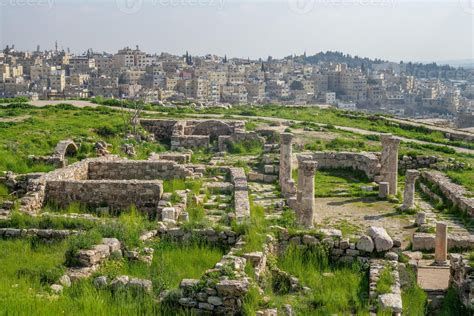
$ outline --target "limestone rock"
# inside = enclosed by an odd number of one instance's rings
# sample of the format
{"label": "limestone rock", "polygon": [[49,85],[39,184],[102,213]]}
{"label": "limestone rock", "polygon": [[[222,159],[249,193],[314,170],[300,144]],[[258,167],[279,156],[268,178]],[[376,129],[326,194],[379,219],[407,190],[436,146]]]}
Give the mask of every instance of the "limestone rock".
{"label": "limestone rock", "polygon": [[66,287],[70,287],[71,285],[71,281],[69,276],[68,275],[64,275],[59,279],[59,283],[63,286]]}
{"label": "limestone rock", "polygon": [[58,284],[54,284],[50,286],[51,291],[56,294],[60,294],[63,290],[63,286]]}
{"label": "limestone rock", "polygon": [[127,285],[127,287],[135,290],[142,291],[147,293],[151,293],[152,291],[152,281],[144,279],[133,278],[131,279],[130,279]]}
{"label": "limestone rock", "polygon": [[375,246],[376,251],[379,252],[390,250],[393,246],[393,241],[384,228],[372,226],[367,231],[368,235],[373,239]]}
{"label": "limestone rock", "polygon": [[372,239],[368,236],[365,235],[361,236],[357,242],[356,247],[359,250],[364,251],[369,253],[373,252],[374,248],[374,243]]}
{"label": "limestone rock", "polygon": [[220,296],[243,296],[248,290],[249,286],[249,282],[246,280],[221,280],[216,286],[217,291]]}
{"label": "limestone rock", "polygon": [[402,301],[400,294],[383,294],[379,296],[379,302],[381,306],[381,307],[384,311],[385,309],[390,310],[394,313],[402,313],[403,310]]}
{"label": "limestone rock", "polygon": [[108,281],[106,276],[98,276],[100,277],[96,277],[93,282],[93,285],[98,288],[104,288],[108,285]]}

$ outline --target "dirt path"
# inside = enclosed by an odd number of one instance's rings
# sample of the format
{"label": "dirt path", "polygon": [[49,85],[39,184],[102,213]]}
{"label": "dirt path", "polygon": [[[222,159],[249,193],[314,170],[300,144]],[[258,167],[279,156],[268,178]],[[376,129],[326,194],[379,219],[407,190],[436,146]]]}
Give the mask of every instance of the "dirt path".
{"label": "dirt path", "polygon": [[334,197],[332,198],[316,198],[316,214],[315,219],[316,223],[342,230],[357,233],[365,233],[366,229],[371,226],[383,226],[391,236],[395,236],[400,238],[404,241],[409,239],[415,230],[412,223],[414,216],[400,216],[394,208],[394,204],[384,201],[372,200],[350,197]]}

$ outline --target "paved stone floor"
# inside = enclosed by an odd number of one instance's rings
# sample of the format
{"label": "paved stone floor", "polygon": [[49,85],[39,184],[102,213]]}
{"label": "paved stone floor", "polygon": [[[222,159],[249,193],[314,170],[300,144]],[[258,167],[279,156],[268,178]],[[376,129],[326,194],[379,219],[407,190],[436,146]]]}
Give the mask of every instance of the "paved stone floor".
{"label": "paved stone floor", "polygon": [[445,291],[449,286],[450,270],[449,266],[436,266],[432,264],[435,262],[428,260],[420,260],[418,268],[418,283],[423,290],[428,291]]}

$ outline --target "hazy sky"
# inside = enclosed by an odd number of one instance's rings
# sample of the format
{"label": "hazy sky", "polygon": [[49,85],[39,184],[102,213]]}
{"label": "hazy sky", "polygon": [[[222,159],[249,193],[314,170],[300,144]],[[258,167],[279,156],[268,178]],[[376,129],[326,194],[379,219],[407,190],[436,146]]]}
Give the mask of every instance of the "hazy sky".
{"label": "hazy sky", "polygon": [[70,48],[72,52],[80,53],[89,48],[99,51],[116,52],[119,48],[138,45],[147,52],[191,53],[200,55],[211,53],[233,57],[281,57],[306,51],[308,55],[319,51],[338,50],[355,55],[380,58],[395,61],[438,61],[474,58],[474,0],[284,0],[94,0],[0,0],[0,45],[15,44],[18,49],[34,50],[39,43],[42,49],[53,48],[56,39],[61,47]]}

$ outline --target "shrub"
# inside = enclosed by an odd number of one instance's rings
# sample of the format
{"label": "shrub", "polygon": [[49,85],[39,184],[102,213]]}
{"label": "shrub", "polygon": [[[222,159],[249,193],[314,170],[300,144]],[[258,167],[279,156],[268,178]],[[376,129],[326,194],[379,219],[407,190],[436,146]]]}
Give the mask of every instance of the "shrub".
{"label": "shrub", "polygon": [[105,137],[111,137],[119,133],[119,129],[110,125],[104,125],[98,128],[97,128],[95,132],[100,136]]}

